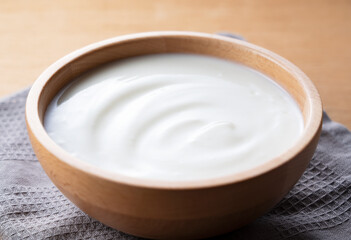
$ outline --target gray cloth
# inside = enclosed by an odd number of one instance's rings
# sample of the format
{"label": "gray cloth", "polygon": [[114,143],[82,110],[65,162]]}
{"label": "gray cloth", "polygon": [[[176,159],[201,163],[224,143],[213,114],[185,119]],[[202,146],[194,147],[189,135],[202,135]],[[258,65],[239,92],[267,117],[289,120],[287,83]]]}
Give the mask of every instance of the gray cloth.
{"label": "gray cloth", "polygon": [[[113,229],[112,229],[89,217],[81,211],[62,195],[45,174],[35,156],[32,150],[26,131],[24,115],[25,102],[28,90],[25,90],[0,101],[0,239],[122,239],[138,239]],[[218,237],[222,239],[343,239],[351,239],[351,168],[351,133],[343,126],[332,121],[324,114],[322,135],[316,152],[306,172],[288,195],[271,211],[251,224],[230,234]]]}

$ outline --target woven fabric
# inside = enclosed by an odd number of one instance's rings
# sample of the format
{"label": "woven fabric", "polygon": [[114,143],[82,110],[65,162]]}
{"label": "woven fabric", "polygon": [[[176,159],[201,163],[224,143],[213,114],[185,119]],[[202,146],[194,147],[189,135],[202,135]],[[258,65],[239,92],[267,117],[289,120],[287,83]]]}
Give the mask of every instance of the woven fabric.
{"label": "woven fabric", "polygon": [[[42,169],[33,152],[26,131],[24,115],[25,102],[28,89],[0,101],[0,239],[131,239],[138,239],[110,228],[91,218],[81,211],[62,195],[59,191],[51,182]],[[218,238],[222,239],[350,239],[351,233],[351,163],[351,133],[343,126],[331,120],[324,114],[322,135],[316,152],[308,168],[300,180],[291,191],[274,209],[251,224],[230,234]]]}

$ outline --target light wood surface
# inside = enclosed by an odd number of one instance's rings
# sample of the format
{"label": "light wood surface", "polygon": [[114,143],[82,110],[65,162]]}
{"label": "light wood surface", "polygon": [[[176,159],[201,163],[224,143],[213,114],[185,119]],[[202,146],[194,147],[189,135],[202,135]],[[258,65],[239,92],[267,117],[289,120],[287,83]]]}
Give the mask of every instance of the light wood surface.
{"label": "light wood surface", "polygon": [[[26,109],[27,128],[34,151],[47,174],[59,189],[74,203],[89,215],[112,227],[134,235],[155,239],[195,239],[213,236],[229,232],[254,220],[278,203],[297,181],[305,170],[316,149],[321,129],[322,109],[320,99],[314,86],[305,74],[288,61],[273,53],[249,43],[216,35],[178,32],[140,34],[116,38],[91,45],[83,50],[69,55],[45,71],[33,86],[29,94]],[[254,68],[270,76],[285,88],[297,101],[304,117],[305,128],[302,136],[294,146],[279,156],[258,166],[235,174],[211,179],[188,181],[164,181],[135,178],[97,168],[69,154],[53,142],[43,128],[42,120],[46,107],[61,88],[81,73],[110,61],[143,54],[164,53],[166,52],[181,52],[205,54],[236,61]]]}
{"label": "light wood surface", "polygon": [[247,0],[214,0],[130,1],[93,1],[79,0],[53,1],[1,0],[0,8],[0,97],[12,93],[32,84],[42,71],[57,59],[78,48],[97,41],[122,34],[145,31],[164,30],[186,30],[208,32],[210,33],[224,31],[239,33],[251,42],[276,52],[299,66],[314,82],[321,94],[325,109],[333,119],[351,127],[351,0],[296,0],[292,1],[280,0],[251,1]]}

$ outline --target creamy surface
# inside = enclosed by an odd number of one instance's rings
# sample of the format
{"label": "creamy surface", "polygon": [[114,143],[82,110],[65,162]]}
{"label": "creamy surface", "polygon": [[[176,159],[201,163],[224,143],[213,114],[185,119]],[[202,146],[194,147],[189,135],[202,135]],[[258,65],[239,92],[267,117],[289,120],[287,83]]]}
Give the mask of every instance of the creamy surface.
{"label": "creamy surface", "polygon": [[288,93],[266,76],[254,70],[239,64],[211,57],[191,54],[154,54],[113,62],[83,75],[60,92],[48,107],[45,117],[45,127],[50,137],[59,145],[73,155],[98,167],[124,175],[140,178],[177,181],[207,179],[234,174],[260,165],[283,153],[295,143],[303,131],[303,119],[297,105]]}

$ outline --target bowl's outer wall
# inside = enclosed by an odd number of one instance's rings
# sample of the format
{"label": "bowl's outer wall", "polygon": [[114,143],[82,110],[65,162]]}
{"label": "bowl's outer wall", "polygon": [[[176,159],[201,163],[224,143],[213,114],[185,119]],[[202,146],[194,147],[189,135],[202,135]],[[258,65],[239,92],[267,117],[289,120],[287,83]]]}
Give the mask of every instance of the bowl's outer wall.
{"label": "bowl's outer wall", "polygon": [[78,171],[55,157],[40,144],[29,129],[29,135],[35,152],[43,168],[54,183],[67,198],[89,215],[112,227],[127,233],[143,237],[159,239],[171,238],[178,239],[189,239],[214,236],[232,231],[252,221],[266,212],[279,202],[298,180],[306,168],[315,151],[320,133],[316,134],[314,138],[306,148],[288,162],[264,174],[248,180],[234,184],[218,187],[193,190],[182,190],[150,189],[129,185],[119,184],[112,181],[101,179],[87,173]]}
{"label": "bowl's outer wall", "polygon": [[[282,63],[290,66],[287,61],[263,49],[238,41],[207,35],[178,34],[167,36],[156,35],[112,41],[79,51],[57,69],[49,69],[37,81],[48,80],[39,88],[34,85],[33,90],[41,93],[29,95],[27,105],[37,101],[37,108],[27,107],[26,114],[28,132],[34,151],[47,174],[64,195],[85,212],[104,223],[119,230],[138,236],[161,239],[188,239],[213,236],[231,231],[248,223],[266,212],[282,199],[302,175],[314,153],[320,136],[322,111],[317,91],[312,97],[306,88],[314,88],[309,81],[303,82],[298,76],[307,77],[298,70],[282,67]],[[42,125],[43,117],[47,106],[58,91],[71,80],[87,70],[113,60],[131,56],[161,52],[185,52],[211,55],[240,62],[259,70],[273,78],[295,98],[303,114],[306,126],[305,138],[299,144],[299,151],[284,159],[285,155],[275,160],[280,162],[261,174],[242,180],[196,188],[174,188],[156,187],[127,183],[99,175],[82,167],[77,167],[79,160],[75,165],[53,153],[52,148],[57,152],[64,151],[56,145],[43,140],[49,139]],[[33,118],[41,119],[35,125]],[[96,168],[97,173],[102,171]],[[39,98],[33,100],[33,96]]]}

